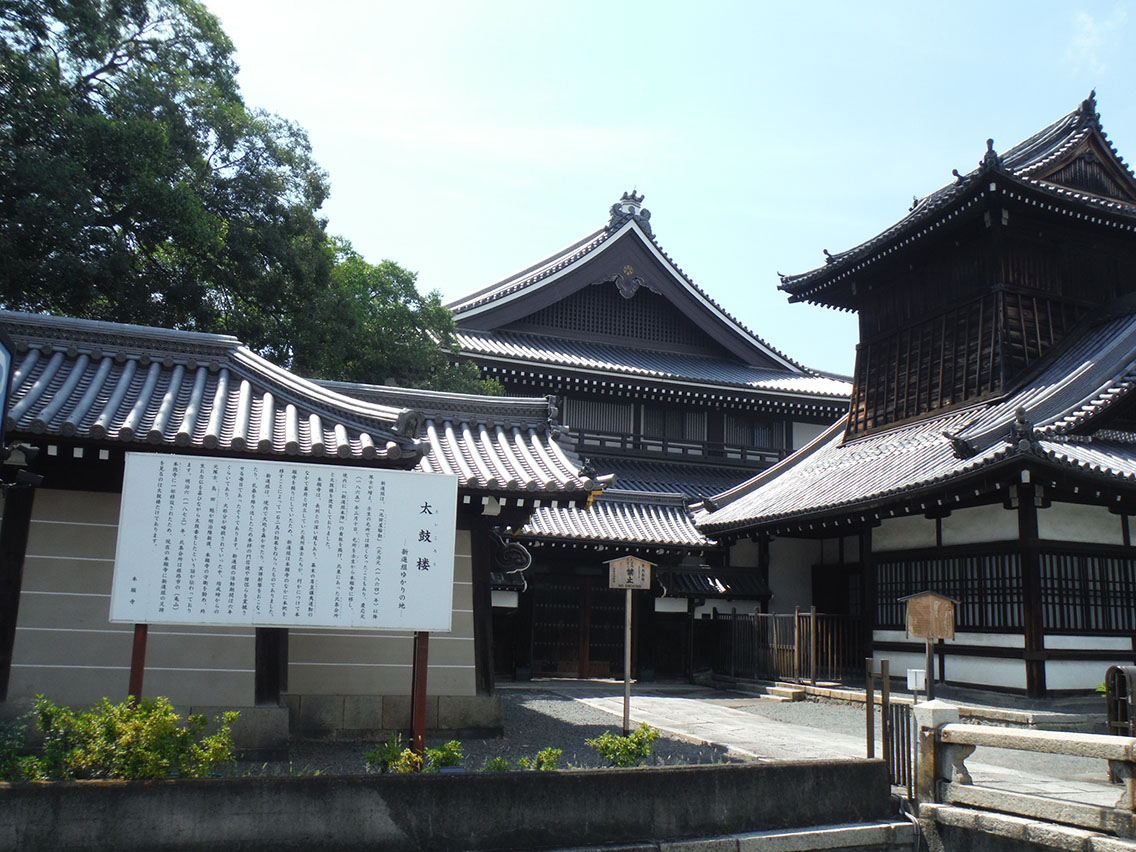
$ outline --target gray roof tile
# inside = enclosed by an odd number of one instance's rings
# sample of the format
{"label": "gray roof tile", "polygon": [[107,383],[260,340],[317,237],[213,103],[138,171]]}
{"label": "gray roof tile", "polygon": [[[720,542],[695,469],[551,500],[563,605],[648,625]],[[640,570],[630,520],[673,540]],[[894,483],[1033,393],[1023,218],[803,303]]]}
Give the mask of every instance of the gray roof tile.
{"label": "gray roof tile", "polygon": [[[711,498],[713,506],[701,506],[696,517],[699,528],[710,535],[793,519],[803,519],[850,511],[939,485],[1023,455],[1122,482],[1136,477],[1136,443],[1129,443],[1122,434],[1106,430],[1094,436],[1094,423],[1103,420],[1115,404],[1130,397],[1136,384],[1136,300],[1127,300],[1100,314],[1069,342],[1047,356],[1017,390],[996,401],[960,409],[845,442],[845,421],[836,423],[814,441],[779,464],[735,488]],[[1020,407],[1034,428],[1033,444],[1026,451],[1007,440]],[[957,456],[952,438],[966,442],[971,451]]]}

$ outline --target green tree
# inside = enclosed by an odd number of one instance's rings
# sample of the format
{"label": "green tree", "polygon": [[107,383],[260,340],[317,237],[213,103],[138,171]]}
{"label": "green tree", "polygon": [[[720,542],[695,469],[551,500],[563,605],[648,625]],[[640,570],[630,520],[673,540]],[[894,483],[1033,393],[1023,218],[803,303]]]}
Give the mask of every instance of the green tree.
{"label": "green tree", "polygon": [[[346,241],[335,240],[330,289],[309,307],[314,317],[306,332],[295,339],[292,369],[311,377],[375,383],[393,382],[403,386],[467,393],[501,393],[500,385],[492,380],[482,381],[474,363],[458,362],[454,320],[436,290],[421,296],[416,287],[416,274],[387,259],[376,265],[366,262]],[[323,329],[335,329],[333,337],[323,333]]]}
{"label": "green tree", "polygon": [[0,298],[8,307],[130,322],[234,333],[271,358],[288,361],[290,328],[302,315],[304,296],[326,286],[329,270],[324,223],[316,215],[328,192],[326,175],[315,165],[304,130],[275,116],[246,108],[238,91],[232,45],[211,13],[192,0],[9,0],[0,5]]}
{"label": "green tree", "polygon": [[[232,334],[277,363],[326,377],[477,389],[470,367],[450,370],[448,357],[434,346],[452,347],[452,332],[435,295],[419,297],[412,276],[388,261],[375,268],[330,242],[318,212],[329,192],[327,177],[314,160],[306,133],[296,124],[244,105],[239,89],[232,45],[216,18],[195,0],[0,0],[0,303],[7,308]],[[394,336],[369,340],[361,335],[372,328]],[[403,322],[423,323],[417,336]],[[403,300],[406,305],[380,305],[387,298]],[[386,354],[368,356],[374,346]]]}

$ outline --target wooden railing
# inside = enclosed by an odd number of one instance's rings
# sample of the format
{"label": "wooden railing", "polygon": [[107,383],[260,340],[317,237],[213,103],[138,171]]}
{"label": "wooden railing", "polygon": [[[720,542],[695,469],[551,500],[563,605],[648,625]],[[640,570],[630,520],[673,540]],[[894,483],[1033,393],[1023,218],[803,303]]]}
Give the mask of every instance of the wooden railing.
{"label": "wooden railing", "polygon": [[842,682],[859,682],[862,678],[863,647],[861,621],[856,617],[817,613],[815,608],[807,612],[734,614],[716,614],[715,619],[713,667],[716,674],[739,679],[767,680],[815,683],[819,681]]}

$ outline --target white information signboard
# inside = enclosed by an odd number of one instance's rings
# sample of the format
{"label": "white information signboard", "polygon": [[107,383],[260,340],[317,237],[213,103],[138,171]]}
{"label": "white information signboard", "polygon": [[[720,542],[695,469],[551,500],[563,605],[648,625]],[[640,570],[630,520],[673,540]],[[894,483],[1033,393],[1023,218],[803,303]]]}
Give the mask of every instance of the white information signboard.
{"label": "white information signboard", "polygon": [[134,453],[127,453],[110,610],[110,621],[145,624],[247,625],[281,627],[307,626],[443,632],[451,629],[457,477],[331,465]]}

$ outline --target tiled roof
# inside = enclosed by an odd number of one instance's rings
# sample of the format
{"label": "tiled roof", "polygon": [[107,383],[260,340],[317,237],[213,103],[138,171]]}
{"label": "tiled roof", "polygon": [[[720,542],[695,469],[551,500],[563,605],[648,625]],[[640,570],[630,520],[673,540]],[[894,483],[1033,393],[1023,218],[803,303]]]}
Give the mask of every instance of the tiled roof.
{"label": "tiled roof", "polygon": [[748,478],[743,468],[737,467],[732,468],[714,464],[687,464],[664,461],[652,461],[631,456],[619,457],[595,457],[592,462],[596,468],[615,475],[614,488],[620,491],[633,491],[645,493],[679,494],[691,499],[697,499],[728,490]]}
{"label": "tiled roof", "polygon": [[[711,535],[791,519],[816,518],[873,506],[906,494],[913,494],[1007,461],[1032,459],[1072,468],[1119,483],[1136,484],[1136,446],[1122,433],[1103,431],[1094,435],[1094,424],[1136,389],[1136,300],[1127,298],[1084,325],[1082,332],[1045,358],[1016,391],[999,400],[946,413],[844,443],[845,422],[841,420],[799,452],[747,482],[713,498],[714,511],[704,506],[697,516],[699,528]],[[1020,408],[1033,428],[1030,441],[1009,440]]]}
{"label": "tiled roof", "polygon": [[808,375],[812,372],[760,338],[714,300],[687,275],[662,248],[652,235],[644,231],[636,218],[617,219],[553,255],[496,283],[445,305],[454,313],[460,327],[463,315],[522,292],[542,285],[626,234],[635,234],[657,254],[672,272],[676,280],[703,303],[727,325],[750,345],[785,365],[787,369]]}
{"label": "tiled roof", "polygon": [[730,570],[717,569],[706,566],[702,568],[677,568],[659,569],[655,572],[654,584],[660,587],[664,597],[731,598],[743,598],[760,599],[770,597],[771,593],[756,571]]}
{"label": "tiled roof", "polygon": [[780,288],[788,292],[792,301],[805,300],[816,301],[827,286],[873,260],[931,232],[971,207],[986,193],[989,176],[998,175],[1017,185],[1040,193],[1055,201],[1074,202],[1122,217],[1126,222],[1136,217],[1136,206],[1056,185],[1037,178],[1093,134],[1098,135],[1133,181],[1136,177],[1116,152],[1101,127],[1094,98],[1090,97],[1077,109],[996,157],[991,150],[979,167],[916,202],[904,218],[869,240],[844,252],[828,255],[825,265],[798,275],[782,276]]}
{"label": "tiled roof", "polygon": [[851,382],[818,375],[791,374],[784,371],[751,367],[724,359],[569,340],[563,338],[518,332],[482,332],[460,331],[457,336],[462,352],[512,361],[547,364],[556,367],[608,372],[648,380],[678,381],[740,388],[772,394],[806,395],[830,399],[842,409],[851,391]]}
{"label": "tiled roof", "polygon": [[610,476],[581,476],[582,461],[562,444],[552,414],[552,402],[546,398],[495,397],[445,393],[372,385],[320,382],[324,386],[349,396],[384,405],[413,407],[422,417],[421,439],[432,451],[419,462],[418,470],[458,475],[461,487],[497,491],[540,492],[589,492],[605,488]]}
{"label": "tiled roof", "polygon": [[676,495],[649,494],[610,491],[596,499],[589,508],[564,508],[542,507],[537,509],[527,525],[516,534],[517,539],[526,543],[565,542],[625,546],[679,547],[699,549],[711,547],[714,543],[695,528],[684,500]]}
{"label": "tiled roof", "polygon": [[125,449],[177,447],[223,454],[328,457],[350,461],[372,460],[404,467],[415,465],[425,448],[419,436],[420,418],[415,411],[354,400],[299,378],[261,358],[232,337],[22,313],[0,312],[0,322],[15,341],[11,403],[6,424],[10,434],[88,440]]}

